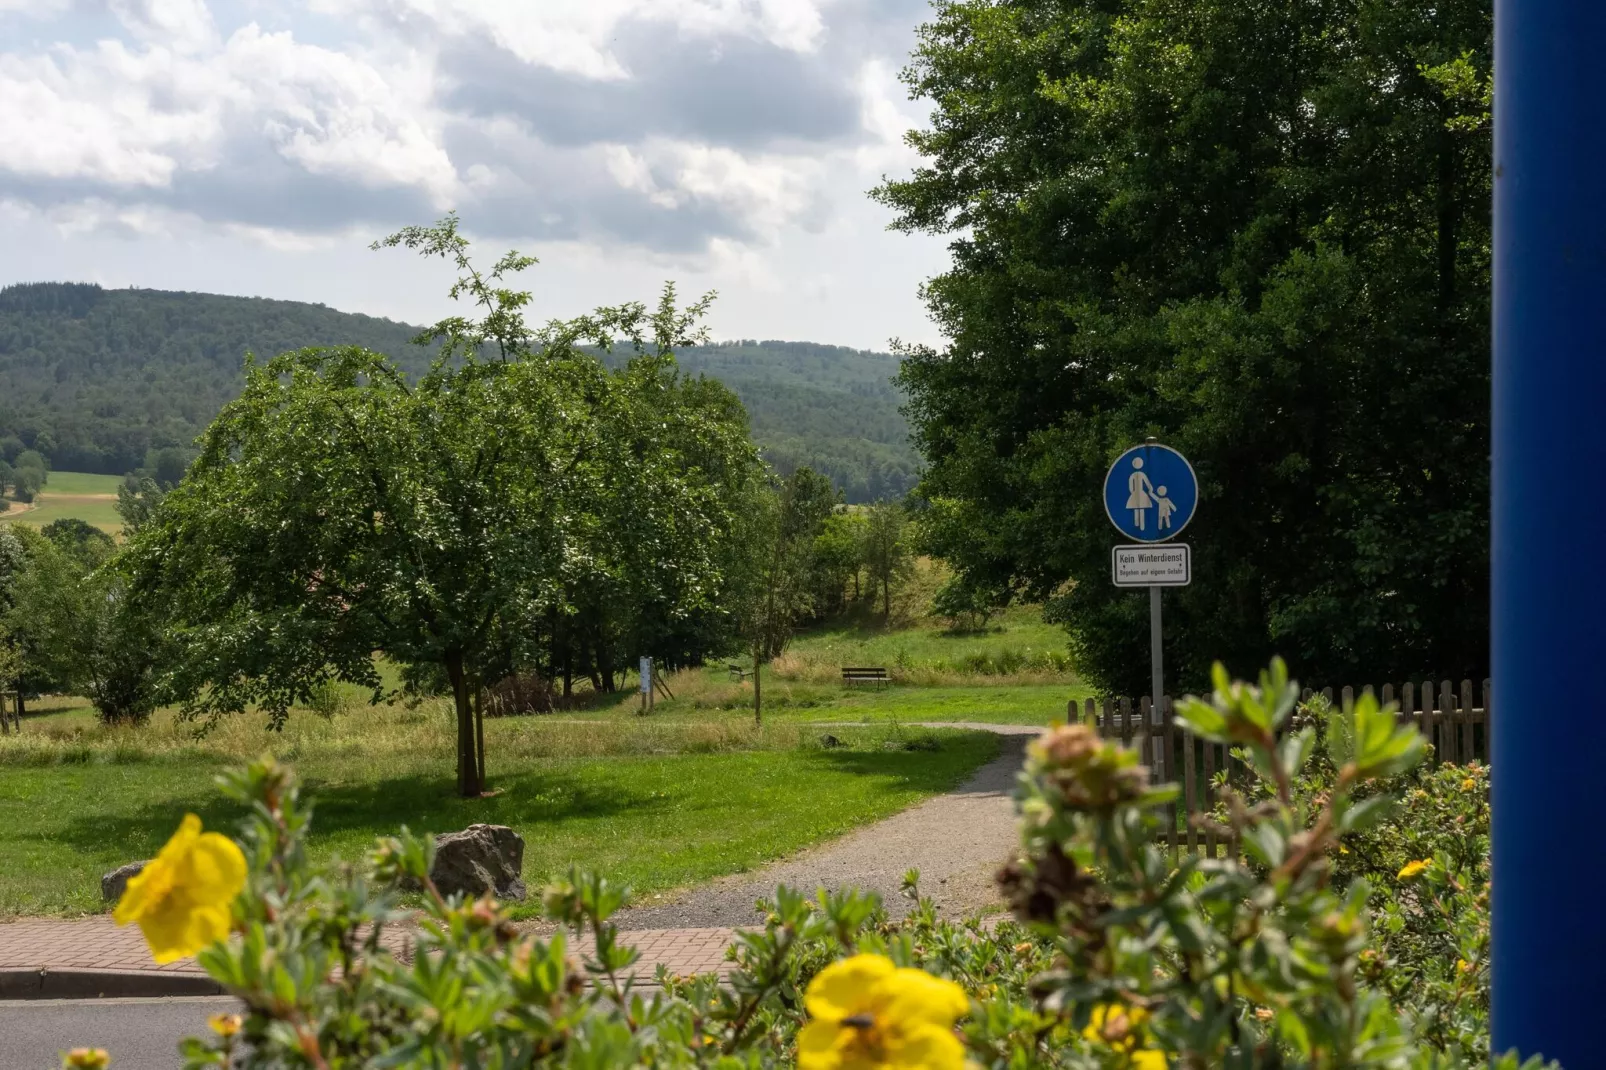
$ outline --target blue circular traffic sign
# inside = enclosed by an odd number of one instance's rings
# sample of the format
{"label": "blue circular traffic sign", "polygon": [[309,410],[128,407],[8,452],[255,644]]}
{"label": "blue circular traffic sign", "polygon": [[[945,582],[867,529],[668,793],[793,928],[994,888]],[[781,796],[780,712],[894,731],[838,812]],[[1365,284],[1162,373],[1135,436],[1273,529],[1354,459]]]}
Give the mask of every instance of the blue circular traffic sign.
{"label": "blue circular traffic sign", "polygon": [[1106,510],[1112,522],[1123,535],[1138,542],[1160,542],[1178,535],[1192,518],[1198,504],[1198,483],[1192,467],[1183,455],[1171,448],[1153,442],[1128,449],[1113,463],[1106,478],[1104,493]]}

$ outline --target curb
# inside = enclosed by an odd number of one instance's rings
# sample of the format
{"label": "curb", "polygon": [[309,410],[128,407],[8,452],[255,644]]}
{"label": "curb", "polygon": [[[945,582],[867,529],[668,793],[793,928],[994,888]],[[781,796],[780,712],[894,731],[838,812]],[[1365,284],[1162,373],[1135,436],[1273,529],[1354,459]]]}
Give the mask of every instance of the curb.
{"label": "curb", "polygon": [[101,969],[36,968],[0,968],[0,1000],[57,999],[89,999],[107,997],[148,997],[218,995],[227,994],[222,986],[202,973]]}

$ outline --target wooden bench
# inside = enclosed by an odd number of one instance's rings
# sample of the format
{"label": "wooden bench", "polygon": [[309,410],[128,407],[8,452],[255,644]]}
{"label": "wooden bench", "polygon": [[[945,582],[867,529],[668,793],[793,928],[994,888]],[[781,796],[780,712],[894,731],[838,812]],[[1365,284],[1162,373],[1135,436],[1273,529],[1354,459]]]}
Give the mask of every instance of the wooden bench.
{"label": "wooden bench", "polygon": [[731,679],[736,682],[741,682],[745,681],[746,677],[752,674],[752,669],[745,669],[740,665],[733,663],[728,665]]}
{"label": "wooden bench", "polygon": [[848,667],[844,666],[841,671],[844,686],[850,686],[861,683],[873,683],[879,687],[887,684],[891,681],[885,667]]}

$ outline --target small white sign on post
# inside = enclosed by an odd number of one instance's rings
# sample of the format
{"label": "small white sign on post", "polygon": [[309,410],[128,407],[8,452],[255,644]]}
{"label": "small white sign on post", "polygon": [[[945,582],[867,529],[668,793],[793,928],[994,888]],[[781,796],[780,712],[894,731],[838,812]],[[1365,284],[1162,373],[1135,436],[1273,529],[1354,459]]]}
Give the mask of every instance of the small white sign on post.
{"label": "small white sign on post", "polygon": [[1112,581],[1117,586],[1146,587],[1171,586],[1184,586],[1191,583],[1191,549],[1187,544],[1173,543],[1118,545],[1112,549]]}
{"label": "small white sign on post", "polygon": [[650,694],[652,689],[652,681],[653,661],[652,657],[640,657],[639,662],[639,689],[641,694],[646,695]]}

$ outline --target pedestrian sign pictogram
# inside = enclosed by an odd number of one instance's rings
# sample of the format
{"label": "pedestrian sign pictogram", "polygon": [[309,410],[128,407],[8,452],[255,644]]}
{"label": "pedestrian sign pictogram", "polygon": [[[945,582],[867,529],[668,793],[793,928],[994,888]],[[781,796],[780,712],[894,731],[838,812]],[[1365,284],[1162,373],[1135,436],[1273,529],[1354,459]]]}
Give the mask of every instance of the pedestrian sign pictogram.
{"label": "pedestrian sign pictogram", "polygon": [[1115,461],[1106,478],[1104,493],[1106,510],[1112,522],[1123,535],[1138,542],[1162,542],[1179,534],[1192,518],[1198,504],[1198,484],[1190,463],[1176,450],[1151,441],[1128,450]]}

